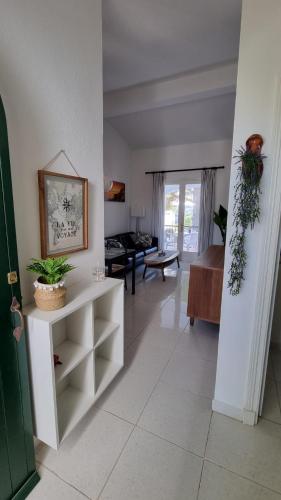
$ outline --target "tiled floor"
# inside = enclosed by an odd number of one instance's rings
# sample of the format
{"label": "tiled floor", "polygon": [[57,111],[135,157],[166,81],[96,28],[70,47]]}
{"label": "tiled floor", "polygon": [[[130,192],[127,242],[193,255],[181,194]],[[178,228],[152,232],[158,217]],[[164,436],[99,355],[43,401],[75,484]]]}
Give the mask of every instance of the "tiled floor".
{"label": "tiled floor", "polygon": [[149,273],[144,283],[139,272],[136,296],[126,293],[125,314],[125,369],[99,402],[98,408],[91,410],[56,453],[40,443],[37,448],[37,459],[42,479],[29,498],[34,500],[89,499],[115,500],[281,500],[281,416],[277,390],[281,388],[281,355],[272,355],[266,394],[264,417],[256,427],[252,428],[218,414],[212,414],[211,405],[215,380],[218,334],[217,326],[198,321],[191,329],[185,312],[189,272],[166,269],[167,278],[164,284],[155,270]]}

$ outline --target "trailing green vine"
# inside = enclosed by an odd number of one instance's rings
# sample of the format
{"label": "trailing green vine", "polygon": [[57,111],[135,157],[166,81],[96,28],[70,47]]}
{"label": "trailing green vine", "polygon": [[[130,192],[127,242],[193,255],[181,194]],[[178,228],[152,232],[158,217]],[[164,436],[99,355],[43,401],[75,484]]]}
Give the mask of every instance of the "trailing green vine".
{"label": "trailing green vine", "polygon": [[238,158],[237,163],[240,163],[238,170],[237,181],[234,194],[233,223],[235,230],[230,240],[230,247],[232,258],[229,274],[228,286],[230,290],[231,295],[238,295],[244,278],[244,272],[247,262],[247,254],[245,249],[246,233],[248,226],[253,230],[255,223],[260,219],[260,208],[259,204],[261,191],[260,186],[260,182],[263,171],[263,160],[265,156],[261,154],[261,148],[263,144],[263,139],[259,134],[255,134],[246,141],[246,148],[241,147],[237,152],[238,154],[233,158]]}

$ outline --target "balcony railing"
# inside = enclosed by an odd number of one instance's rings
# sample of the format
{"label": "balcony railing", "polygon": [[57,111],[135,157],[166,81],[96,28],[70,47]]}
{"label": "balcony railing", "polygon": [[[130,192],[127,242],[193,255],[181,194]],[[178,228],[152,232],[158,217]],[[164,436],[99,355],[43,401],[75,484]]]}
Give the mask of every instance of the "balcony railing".
{"label": "balcony railing", "polygon": [[[183,252],[198,252],[198,242],[199,226],[184,226],[183,235]],[[164,225],[164,246],[165,250],[177,250],[178,246],[178,225]]]}

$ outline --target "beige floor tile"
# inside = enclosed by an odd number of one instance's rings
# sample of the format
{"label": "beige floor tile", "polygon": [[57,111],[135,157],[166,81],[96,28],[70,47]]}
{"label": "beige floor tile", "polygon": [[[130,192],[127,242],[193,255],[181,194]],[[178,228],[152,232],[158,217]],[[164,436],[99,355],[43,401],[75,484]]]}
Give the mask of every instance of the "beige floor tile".
{"label": "beige floor tile", "polygon": [[158,346],[163,345],[169,346],[168,345],[174,349],[179,340],[183,335],[181,328],[167,328],[152,322],[147,325],[142,332],[145,337],[150,340],[153,344]]}
{"label": "beige floor tile", "polygon": [[144,283],[137,285],[139,289],[139,294],[142,300],[161,306],[165,304],[170,296],[174,291],[176,286],[176,282],[174,278],[167,277],[165,282],[158,278],[161,276],[155,275],[158,273],[153,272],[150,279],[146,280]]}
{"label": "beige floor tile", "polygon": [[125,351],[127,350],[149,324],[151,319],[155,312],[155,311],[160,310],[160,307],[154,307],[150,304],[144,304],[137,312],[133,310],[126,312],[126,308],[125,311],[124,338]]}
{"label": "beige floor tile", "polygon": [[140,335],[129,348],[126,353],[125,360],[126,365],[143,369],[145,368],[151,371],[157,371],[158,375],[160,375],[164,367],[171,356],[182,334],[179,330],[174,330],[163,328],[155,324],[151,324],[142,331]]}
{"label": "beige floor tile", "polygon": [[72,433],[63,443],[57,452],[46,446],[38,449],[37,460],[49,469],[57,474],[63,479],[91,498],[96,499],[113,467],[132,430],[133,426],[125,422],[110,414],[100,410],[97,410],[89,412]]}
{"label": "beige floor tile", "polygon": [[281,496],[250,481],[208,462],[204,462],[204,466],[202,476],[198,500],[280,500]]}
{"label": "beige floor tile", "polygon": [[151,393],[158,379],[158,375],[153,371],[143,371],[131,368],[125,368],[111,386],[97,402],[98,406],[111,413],[130,422],[135,424],[140,416]]}
{"label": "beige floor tile", "polygon": [[198,358],[187,356],[186,352],[182,351],[175,351],[170,360],[161,377],[162,380],[173,386],[188,390],[196,394],[210,398],[213,398],[216,373],[216,364],[210,361],[202,360]]}
{"label": "beige floor tile", "polygon": [[156,312],[153,316],[151,320],[152,323],[156,323],[162,327],[174,329],[174,328],[184,330],[189,322],[189,318],[187,317],[186,313],[182,311],[181,303],[173,299],[169,299],[164,305],[161,310]]}
{"label": "beige floor tile", "polygon": [[71,500],[85,500],[86,497],[75,489],[67,484],[51,472],[50,472],[45,468],[41,466],[38,470],[41,480],[29,495],[27,500],[60,500],[64,499]]}
{"label": "beige floor tile", "polygon": [[136,337],[151,320],[156,310],[160,310],[160,308],[156,307],[152,304],[148,304],[141,299],[133,306],[129,305],[125,307],[125,323],[124,321],[125,336]]}
{"label": "beige floor tile", "polygon": [[187,314],[187,294],[185,297],[185,289],[184,284],[180,284],[174,291],[171,295],[169,299],[170,303],[174,303],[174,306],[179,307],[182,313]]}
{"label": "beige floor tile", "polygon": [[214,413],[212,418],[206,453],[207,458],[233,472],[254,481],[263,486],[274,490],[281,493],[281,426],[277,424],[261,419],[257,425],[253,427],[245,425],[222,415]]}
{"label": "beige floor tile", "polygon": [[214,361],[216,364],[218,347],[219,327],[210,323],[202,321],[195,321],[193,328],[189,325],[185,330],[183,335],[180,341],[177,346],[177,350],[185,352],[187,356],[190,356],[198,358],[209,361]]}
{"label": "beige floor tile", "polygon": [[211,416],[211,400],[177,388],[173,388],[162,382],[160,382],[156,387],[137,425],[167,440],[203,457],[205,449]]}
{"label": "beige floor tile", "polygon": [[[181,273],[178,277],[178,281],[177,288],[176,286],[172,295],[178,301],[180,301],[186,304],[187,304],[188,299],[189,279],[190,274],[190,270],[185,268],[181,262]],[[187,310],[185,309],[184,313]]]}
{"label": "beige floor tile", "polygon": [[101,496],[101,500],[196,500],[202,464],[201,459],[161,439],[136,428],[130,438]]}

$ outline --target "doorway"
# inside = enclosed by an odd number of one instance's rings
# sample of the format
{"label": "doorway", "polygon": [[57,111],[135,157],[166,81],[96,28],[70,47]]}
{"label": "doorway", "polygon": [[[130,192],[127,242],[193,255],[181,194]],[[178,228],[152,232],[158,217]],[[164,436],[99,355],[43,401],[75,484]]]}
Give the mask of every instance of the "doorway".
{"label": "doorway", "polygon": [[270,330],[266,352],[260,403],[259,414],[263,418],[279,424],[281,426],[281,260],[280,256],[281,244],[281,232],[279,232],[279,239],[276,266],[275,267],[275,275],[272,296]]}
{"label": "doorway", "polygon": [[180,254],[180,259],[185,262],[192,262],[198,253],[199,218],[200,214],[200,202],[201,184],[198,182],[190,182],[183,181],[176,183],[165,182],[165,201],[164,224],[164,249],[173,251],[178,250]]}
{"label": "doorway", "polygon": [[26,498],[29,493],[37,483],[39,479],[35,466],[31,406],[29,390],[29,382],[25,332],[23,326],[23,318],[20,309],[21,294],[19,276],[11,178],[6,118],[3,104],[0,96],[0,238],[1,250],[0,273],[0,301],[1,305],[0,316],[1,333],[0,340],[0,473],[1,478],[0,495],[1,500]]}

